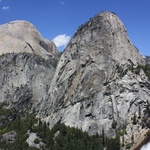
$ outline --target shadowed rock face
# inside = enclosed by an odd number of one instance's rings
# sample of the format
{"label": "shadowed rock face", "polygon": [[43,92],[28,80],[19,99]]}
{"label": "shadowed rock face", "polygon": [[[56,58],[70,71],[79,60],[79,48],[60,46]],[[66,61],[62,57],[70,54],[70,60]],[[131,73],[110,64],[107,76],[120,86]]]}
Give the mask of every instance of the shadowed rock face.
{"label": "shadowed rock face", "polygon": [[28,53],[20,53],[18,54],[6,54],[2,56],[0,56],[0,103],[4,103],[8,108],[15,108],[16,112],[27,111],[33,108],[38,109],[38,104],[42,102],[41,101],[47,94],[50,84],[51,80],[53,77],[55,70],[55,69],[52,64],[51,59],[53,58],[50,58],[46,60],[43,58],[37,55]]}
{"label": "shadowed rock face", "polygon": [[24,52],[33,53],[42,56],[43,58],[47,58],[50,56],[58,56],[59,54],[58,50],[52,41],[46,40],[44,39],[34,26],[30,23],[26,21],[21,21],[17,20],[19,21],[13,21],[6,24],[0,25],[0,55],[8,53],[13,53],[11,52],[18,53]]}
{"label": "shadowed rock face", "polygon": [[44,119],[52,126],[59,120],[67,125],[81,128],[89,132],[89,134],[101,133],[103,127],[107,135],[111,136],[115,135],[115,131],[112,127],[113,122],[116,122],[116,128],[118,129],[127,124],[129,134],[127,139],[131,139],[131,129],[135,130],[135,134],[137,133],[132,124],[131,119],[135,112],[137,116],[139,107],[143,110],[149,103],[149,82],[141,69],[140,75],[135,75],[131,70],[139,64],[145,64],[145,62],[137,50],[132,44],[127,36],[125,28],[123,24],[115,14],[108,12],[102,12],[90,20],[79,28],[69,43],[60,59],[48,93],[50,93],[41,106],[40,112],[41,116],[49,116]]}
{"label": "shadowed rock face", "polygon": [[50,84],[52,78],[54,74],[57,62],[60,56],[60,54],[54,43],[48,39],[44,39],[34,26],[30,23],[26,21],[14,21],[0,26],[0,103],[4,103],[7,108],[15,108],[16,112],[21,111],[27,111],[33,108],[38,109],[38,106],[47,94]]}

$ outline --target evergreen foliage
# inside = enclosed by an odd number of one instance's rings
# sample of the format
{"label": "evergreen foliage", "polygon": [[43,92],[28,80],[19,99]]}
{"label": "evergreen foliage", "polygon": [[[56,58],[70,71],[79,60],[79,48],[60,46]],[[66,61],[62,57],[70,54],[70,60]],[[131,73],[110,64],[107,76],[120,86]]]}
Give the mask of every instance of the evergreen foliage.
{"label": "evergreen foliage", "polygon": [[135,112],[134,115],[132,118],[131,117],[133,125],[136,125],[137,124],[137,120]]}
{"label": "evergreen foliage", "polygon": [[56,68],[59,60],[59,59],[55,57],[53,58],[52,58],[49,60],[51,65],[55,68]]}
{"label": "evergreen foliage", "polygon": [[147,65],[139,65],[135,68],[132,68],[132,72],[136,74],[139,74],[140,73],[140,69],[142,69],[150,81],[150,65],[146,64]]}
{"label": "evergreen foliage", "polygon": [[[112,138],[110,139],[105,136],[104,130],[104,128],[101,136],[97,135],[89,136],[87,132],[84,132],[79,129],[72,128],[64,125],[65,124],[58,123],[50,130],[46,123],[41,121],[40,119],[36,119],[34,114],[19,114],[12,122],[7,124],[7,128],[6,126],[1,126],[0,131],[0,149],[15,150],[35,150],[39,149],[46,150],[104,150],[104,146],[106,150],[118,150],[120,149],[120,145],[119,136],[118,136],[114,139]],[[15,141],[13,142],[5,142],[1,140],[2,137],[4,133],[7,133],[11,131],[15,131],[16,133]],[[28,132],[29,133],[36,133],[37,137],[34,141],[35,144],[40,145],[40,148],[34,147],[29,147],[28,143],[26,141],[29,136]],[[9,115],[12,113],[6,113]],[[42,145],[39,144],[42,143]]]}
{"label": "evergreen foliage", "polygon": [[115,129],[116,129],[117,123],[114,119],[112,123],[112,128]]}
{"label": "evergreen foliage", "polygon": [[[27,150],[29,146],[27,142],[26,143],[26,139],[27,139],[29,135],[27,134],[28,130],[32,131],[32,124],[35,124],[36,122],[35,115],[33,114],[24,114],[26,115],[20,114],[15,120],[11,122],[9,121],[7,125],[7,126],[3,127],[5,126],[0,126],[0,131],[6,131],[4,132],[0,132],[0,148],[4,149],[5,150],[5,149],[12,150]],[[15,142],[6,142],[1,140],[1,137],[2,139],[4,133],[7,133],[11,131],[15,131],[16,133]]]}
{"label": "evergreen foliage", "polygon": [[145,127],[150,128],[150,109],[148,104],[145,109],[143,111],[143,115],[144,115],[142,119],[142,124],[143,122],[142,127]]}

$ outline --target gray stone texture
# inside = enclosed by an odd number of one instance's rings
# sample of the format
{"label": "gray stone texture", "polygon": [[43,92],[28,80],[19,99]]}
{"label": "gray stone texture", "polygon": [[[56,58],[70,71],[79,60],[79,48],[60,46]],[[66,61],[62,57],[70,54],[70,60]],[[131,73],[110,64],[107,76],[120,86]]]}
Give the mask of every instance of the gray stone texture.
{"label": "gray stone texture", "polygon": [[[114,13],[104,12],[98,14],[87,22],[80,26],[60,57],[56,70],[56,61],[60,55],[55,45],[50,41],[43,38],[33,25],[25,21],[16,21],[0,26],[0,102],[5,103],[8,108],[15,108],[16,111],[25,111],[35,109],[37,116],[48,122],[51,127],[59,121],[73,127],[79,128],[87,132],[91,135],[102,132],[103,128],[106,135],[110,137],[115,136],[115,130],[121,130],[123,126],[126,126],[126,130],[125,141],[130,142],[133,135],[136,137],[142,127],[142,120],[137,121],[137,125],[133,125],[133,116],[139,117],[139,107],[141,117],[144,116],[143,110],[150,105],[150,82],[142,69],[140,69],[139,74],[136,74],[132,71],[139,65],[146,65],[145,61],[138,51],[128,38],[126,30],[122,22]],[[116,125],[115,129],[112,128],[114,121]]]}
{"label": "gray stone texture", "polygon": [[45,58],[48,58],[49,54],[51,56],[58,56],[59,54],[58,50],[52,41],[50,41],[47,39],[43,39],[42,35],[41,35],[35,27],[30,23],[26,21],[22,20],[17,20],[19,21],[13,21],[6,24],[0,25],[0,55],[8,53],[13,53],[11,52],[20,53],[24,52],[33,53],[39,55]]}
{"label": "gray stone texture", "polygon": [[[60,59],[48,92],[49,94],[47,98],[42,103],[40,113],[41,117],[47,116],[43,119],[49,122],[51,128],[59,120],[69,126],[79,128],[91,134],[101,133],[103,127],[108,136],[115,136],[115,129],[112,128],[112,122],[117,122],[116,129],[121,129],[124,125],[129,126],[130,124],[133,129],[132,120],[134,113],[138,116],[138,111],[140,106],[142,112],[150,102],[150,84],[142,69],[138,75],[134,74],[131,70],[139,65],[137,64],[145,65],[145,61],[136,48],[132,44],[127,35],[126,29],[121,21],[114,13],[106,12],[101,12],[84,24],[78,29],[66,48]],[[132,135],[130,136],[130,141]]]}
{"label": "gray stone texture", "polygon": [[0,25],[0,102],[5,104],[6,108],[11,108],[15,107],[16,112],[21,111],[27,111],[34,108],[37,110],[39,109],[39,105],[47,94],[50,84],[54,74],[56,65],[58,60],[59,60],[60,54],[54,43],[48,39],[44,39],[37,30],[32,24],[26,21],[14,21],[6,24]]}

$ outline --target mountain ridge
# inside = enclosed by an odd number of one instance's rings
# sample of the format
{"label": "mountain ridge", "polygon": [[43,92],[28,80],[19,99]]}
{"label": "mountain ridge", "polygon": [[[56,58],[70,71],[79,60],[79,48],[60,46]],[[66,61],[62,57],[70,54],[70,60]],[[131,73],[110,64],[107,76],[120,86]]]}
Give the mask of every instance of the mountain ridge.
{"label": "mountain ridge", "polygon": [[[10,30],[3,30],[9,27],[11,29],[13,28],[13,32],[9,34],[13,37],[16,42],[7,44],[7,37],[4,39],[0,37],[0,49],[1,53],[0,60],[0,75],[1,89],[0,93],[1,101],[6,103],[8,108],[14,108],[18,112],[24,112],[28,110],[36,112],[37,116],[47,123],[51,129],[57,122],[65,123],[65,125],[81,129],[88,132],[89,135],[100,134],[104,131],[106,136],[111,137],[115,137],[118,132],[123,134],[120,138],[121,141],[124,145],[131,144],[132,138],[136,139],[143,130],[142,128],[147,131],[150,125],[150,121],[145,118],[149,118],[150,92],[150,82],[145,72],[145,68],[146,62],[142,56],[131,42],[127,35],[127,32],[121,20],[115,14],[106,11],[98,14],[80,27],[78,29],[65,49],[61,57],[55,45],[50,41],[45,40],[35,28],[29,23],[24,21],[19,21],[0,26],[0,32],[3,35]],[[9,26],[15,24],[20,24],[20,30],[21,34],[18,35],[18,25],[14,28]],[[28,49],[22,50],[26,44],[27,48]],[[23,27],[30,28],[31,25],[33,29],[27,29]],[[8,54],[3,53],[5,48],[7,53]],[[31,36],[28,40],[27,34]],[[28,34],[24,32],[28,30]],[[13,46],[11,50],[11,45]]]}

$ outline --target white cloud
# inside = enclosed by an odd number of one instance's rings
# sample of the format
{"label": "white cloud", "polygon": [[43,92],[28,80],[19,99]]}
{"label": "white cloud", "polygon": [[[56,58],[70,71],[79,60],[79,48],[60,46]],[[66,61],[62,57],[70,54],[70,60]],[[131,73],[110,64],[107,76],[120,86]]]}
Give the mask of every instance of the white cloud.
{"label": "white cloud", "polygon": [[3,6],[2,9],[5,10],[9,10],[10,7],[8,6]]}
{"label": "white cloud", "polygon": [[67,34],[61,34],[63,35],[59,35],[55,37],[52,41],[54,42],[57,47],[61,47],[62,46],[66,47],[66,46],[70,40],[71,38],[72,37],[65,35]]}

